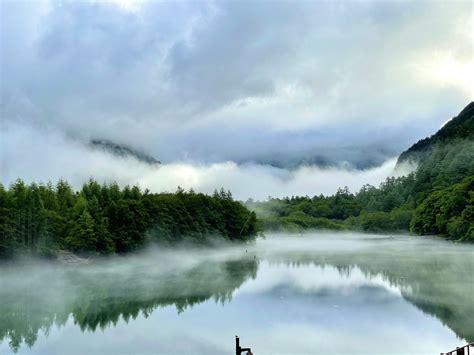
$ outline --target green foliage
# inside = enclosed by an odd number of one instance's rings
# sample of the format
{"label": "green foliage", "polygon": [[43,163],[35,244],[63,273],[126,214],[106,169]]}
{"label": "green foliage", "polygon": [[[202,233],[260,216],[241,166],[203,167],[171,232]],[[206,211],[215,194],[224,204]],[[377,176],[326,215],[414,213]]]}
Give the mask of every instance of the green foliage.
{"label": "green foliage", "polygon": [[371,232],[399,232],[408,230],[413,213],[413,210],[395,209],[389,212],[368,212],[364,211],[357,217],[349,217],[345,222],[350,229],[353,229]]}
{"label": "green foliage", "polygon": [[261,218],[261,224],[264,230],[279,230],[302,231],[306,229],[314,229],[337,230],[341,230],[346,229],[342,223],[325,218],[319,218],[310,216],[301,211],[299,212],[294,212],[287,216],[278,218],[276,217]]}
{"label": "green foliage", "polygon": [[404,231],[408,230],[414,207],[413,199],[411,193],[414,178],[413,174],[403,178],[389,178],[377,188],[369,185],[364,186],[357,194],[351,194],[347,188],[339,189],[334,196],[295,197],[282,199],[271,199],[266,202],[247,201],[247,206],[258,212],[263,228],[269,230],[279,230],[300,231],[304,229],[324,229],[335,230],[352,229],[372,232],[391,231]]}
{"label": "green foliage", "polygon": [[416,233],[421,234],[442,234],[458,240],[474,240],[474,175],[459,183],[433,192],[418,206],[411,222],[411,230]]}
{"label": "green foliage", "polygon": [[70,234],[66,237],[65,241],[65,245],[69,250],[78,251],[89,251],[94,250],[98,239],[94,232],[94,222],[86,208],[77,219],[78,220],[71,221]]}
{"label": "green foliage", "polygon": [[[264,202],[247,201],[247,207],[257,212],[265,230],[275,230],[300,231],[304,229],[348,229],[372,232],[397,232],[410,231],[419,234],[440,234],[456,240],[474,240],[474,188],[473,184],[474,173],[468,172],[469,176],[460,183],[449,183],[448,187],[444,187],[446,179],[426,179],[427,166],[423,166],[422,169],[405,177],[389,178],[377,188],[369,185],[364,186],[358,193],[352,194],[345,190],[340,190],[333,196],[297,197],[278,199],[270,199]],[[458,181],[463,173],[458,176],[450,175],[452,181]],[[443,176],[441,171],[429,175]]]}
{"label": "green foliage", "polygon": [[74,192],[69,184],[61,179],[55,186],[51,184],[34,184],[27,185],[19,179],[7,189],[0,185],[0,258],[12,256],[18,253],[25,253],[48,256],[54,255],[58,249],[65,249],[80,253],[94,254],[123,253],[138,249],[148,242],[163,241],[174,242],[186,237],[201,241],[211,235],[221,236],[230,240],[245,240],[258,233],[256,213],[250,211],[232,198],[231,194],[222,190],[211,196],[180,189],[175,193],[152,194],[147,191],[142,191],[136,186],[120,189],[117,184],[102,185],[93,180],[88,181],[79,192]]}

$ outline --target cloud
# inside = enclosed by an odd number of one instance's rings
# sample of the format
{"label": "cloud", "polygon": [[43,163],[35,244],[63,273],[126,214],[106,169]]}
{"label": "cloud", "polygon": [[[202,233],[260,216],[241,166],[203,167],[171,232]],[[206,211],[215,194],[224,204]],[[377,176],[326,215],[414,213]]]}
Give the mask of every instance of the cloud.
{"label": "cloud", "polygon": [[231,160],[240,163],[283,161],[285,166],[294,166],[307,161],[348,162],[360,168],[377,165],[438,128],[446,119],[455,115],[472,97],[468,82],[459,72],[472,73],[472,4],[468,2],[364,2],[324,1],[295,3],[290,1],[268,2],[233,1],[175,2],[144,1],[134,4],[119,0],[113,2],[92,1],[70,2],[43,1],[33,3],[1,2],[2,117],[3,121],[26,122],[64,132],[79,139],[104,138],[145,150],[163,161],[170,162],[191,158],[206,164]]}
{"label": "cloud", "polygon": [[137,184],[154,192],[175,191],[178,186],[210,194],[216,189],[223,187],[232,191],[234,197],[243,200],[250,198],[265,199],[269,196],[278,197],[297,195],[333,194],[337,188],[348,185],[354,192],[367,183],[376,185],[392,174],[395,163],[394,158],[379,167],[365,170],[357,170],[347,167],[338,167],[322,168],[310,165],[291,170],[258,164],[237,164],[231,161],[210,164],[187,162],[176,162],[152,167],[133,158],[118,157],[101,150],[95,150],[65,136],[60,131],[42,130],[28,126],[8,123],[5,128],[5,138],[2,149],[2,182],[7,185],[19,178],[29,181],[55,182],[62,177],[78,188],[91,176],[102,182],[116,181],[122,185]]}

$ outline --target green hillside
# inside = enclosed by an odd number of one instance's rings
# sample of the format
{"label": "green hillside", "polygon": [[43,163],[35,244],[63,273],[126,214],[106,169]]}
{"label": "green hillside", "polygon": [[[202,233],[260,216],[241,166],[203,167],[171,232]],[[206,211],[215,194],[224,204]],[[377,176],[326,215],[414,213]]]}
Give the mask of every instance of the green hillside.
{"label": "green hillside", "polygon": [[346,229],[373,232],[411,232],[415,234],[438,234],[457,240],[474,240],[474,103],[471,102],[459,115],[448,122],[435,134],[418,142],[401,154],[398,160],[398,167],[407,162],[416,164],[417,169],[406,177],[390,177],[378,187],[366,185],[358,193],[352,193],[346,188],[339,189],[337,193],[331,196],[308,196],[277,199],[270,199],[264,202],[247,201],[247,206],[256,212],[264,229],[299,231],[307,229],[330,229],[335,230]]}
{"label": "green hillside", "polygon": [[441,129],[431,136],[420,140],[400,155],[397,164],[399,164],[409,161],[416,163],[423,163],[428,158],[435,148],[443,145],[450,144],[459,140],[472,139],[474,138],[474,102],[470,102],[459,114],[459,115],[448,121]]}

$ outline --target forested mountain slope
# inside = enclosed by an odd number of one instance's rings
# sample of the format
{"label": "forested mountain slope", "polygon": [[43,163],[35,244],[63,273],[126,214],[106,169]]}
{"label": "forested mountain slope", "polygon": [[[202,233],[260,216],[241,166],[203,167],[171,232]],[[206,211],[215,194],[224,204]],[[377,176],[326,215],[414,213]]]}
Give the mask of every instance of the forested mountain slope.
{"label": "forested mountain slope", "polygon": [[96,149],[100,149],[118,157],[133,158],[141,162],[146,163],[152,165],[160,164],[160,161],[155,158],[154,157],[143,152],[127,146],[120,144],[115,143],[109,140],[103,139],[94,139],[90,141],[90,146]]}
{"label": "forested mountain slope", "polygon": [[443,145],[454,143],[459,140],[470,139],[474,139],[474,102],[470,102],[457,116],[450,120],[440,129],[436,133],[417,142],[399,156],[397,164],[400,164],[409,161],[416,163],[423,163],[436,147]]}
{"label": "forested mountain slope", "polygon": [[340,229],[350,229],[377,232],[397,232],[410,231],[416,234],[439,234],[458,240],[474,240],[474,103],[471,102],[459,115],[447,123],[435,134],[420,141],[399,156],[398,165],[408,162],[418,165],[415,171],[404,177],[390,177],[378,187],[366,185],[357,193],[352,193],[346,188],[341,188],[332,196],[309,196],[273,199],[263,202],[248,201],[247,206],[257,212],[264,229],[281,229],[298,231],[309,228]]}

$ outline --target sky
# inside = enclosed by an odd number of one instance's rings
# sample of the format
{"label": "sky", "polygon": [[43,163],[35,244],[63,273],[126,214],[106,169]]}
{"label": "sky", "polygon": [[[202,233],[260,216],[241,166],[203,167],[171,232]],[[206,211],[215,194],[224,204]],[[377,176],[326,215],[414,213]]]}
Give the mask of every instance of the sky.
{"label": "sky", "polygon": [[[345,184],[355,191],[365,183],[377,184],[392,173],[396,156],[416,141],[434,132],[474,99],[474,47],[473,4],[469,1],[156,1],[2,1],[1,5],[1,182],[8,185],[18,177],[28,181],[67,179],[77,186],[90,177],[127,184],[138,184],[156,191],[174,190],[177,185],[206,192],[224,186],[240,199],[297,194],[310,195],[333,192]],[[87,143],[92,139],[106,139],[150,154],[164,163],[159,167],[150,167],[136,161],[92,149]]]}

